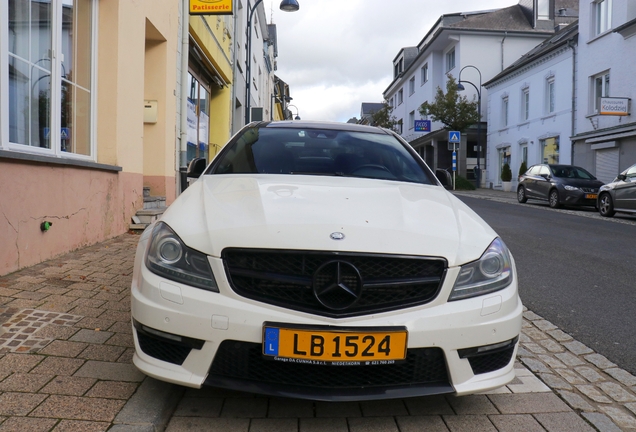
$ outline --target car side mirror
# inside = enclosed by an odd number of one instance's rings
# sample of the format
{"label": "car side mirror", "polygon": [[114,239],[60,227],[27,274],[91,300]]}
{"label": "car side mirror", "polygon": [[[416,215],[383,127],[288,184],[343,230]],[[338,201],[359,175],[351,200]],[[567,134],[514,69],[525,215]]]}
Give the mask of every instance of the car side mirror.
{"label": "car side mirror", "polygon": [[438,169],[434,172],[439,182],[447,189],[452,189],[452,178],[450,174],[447,170],[442,169]]}
{"label": "car side mirror", "polygon": [[625,174],[619,174],[617,177],[618,180],[622,181],[626,181],[627,177]]}
{"label": "car side mirror", "polygon": [[205,170],[207,163],[205,158],[193,158],[190,162],[187,168],[186,174],[188,178],[199,178]]}
{"label": "car side mirror", "polygon": [[543,173],[545,174],[540,174],[541,177],[547,180],[548,180],[550,176],[548,175],[550,174],[547,174]]}

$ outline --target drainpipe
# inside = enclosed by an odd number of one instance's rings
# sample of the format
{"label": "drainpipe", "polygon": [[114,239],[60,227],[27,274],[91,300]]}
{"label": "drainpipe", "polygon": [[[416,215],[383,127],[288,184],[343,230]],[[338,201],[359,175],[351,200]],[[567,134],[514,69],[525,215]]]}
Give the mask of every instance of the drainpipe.
{"label": "drainpipe", "polygon": [[188,128],[187,124],[189,83],[188,76],[189,38],[189,0],[182,0],[181,31],[181,89],[180,112],[180,144],[177,156],[177,163],[178,183],[177,191],[180,195],[182,185],[181,182],[180,168],[186,166],[187,160],[187,150]]}
{"label": "drainpipe", "polygon": [[[575,45],[572,43],[574,38],[570,38],[567,42],[568,48],[572,49],[572,88],[571,121],[571,137],[575,135],[576,102],[576,52]],[[574,145],[571,140],[571,156],[570,163],[574,165]]]}
{"label": "drainpipe", "polygon": [[505,40],[507,37],[507,32],[505,32],[500,44],[501,56],[501,71],[505,70],[504,69],[504,44]]}

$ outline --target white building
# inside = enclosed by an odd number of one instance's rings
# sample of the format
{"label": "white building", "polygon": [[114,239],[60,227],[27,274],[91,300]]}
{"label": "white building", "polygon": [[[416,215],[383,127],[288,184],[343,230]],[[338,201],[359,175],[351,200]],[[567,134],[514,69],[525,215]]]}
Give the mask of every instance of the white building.
{"label": "white building", "polygon": [[[580,26],[576,97],[575,130],[572,139],[574,147],[573,163],[587,169],[603,181],[608,182],[624,169],[636,162],[636,125],[631,104],[636,96],[636,80],[633,75],[636,70],[636,0],[580,0]],[[603,115],[601,107],[601,99],[606,97],[614,99],[606,102],[615,102],[614,106]]]}
{"label": "white building", "polygon": [[[481,136],[479,140],[483,149],[486,142],[485,136],[487,115],[486,108],[487,91],[479,85],[489,80],[534,47],[553,34],[556,24],[573,22],[577,17],[576,0],[521,0],[518,5],[496,10],[464,13],[444,14],[435,24],[417,46],[402,49],[393,61],[394,80],[384,92],[384,97],[394,109],[392,113],[401,124],[401,133],[422,156],[432,168],[450,168],[452,163],[452,154],[448,146],[448,134],[441,123],[432,122],[431,131],[419,132],[414,129],[415,120],[421,119],[418,109],[424,101],[433,102],[438,87],[445,91],[448,73],[464,82],[468,99],[478,100],[477,88],[481,88],[482,112]],[[467,135],[463,134],[458,158],[460,175],[470,178],[474,177],[472,169],[486,153],[477,151],[477,126],[473,126]],[[482,158],[481,169],[485,168]]]}
{"label": "white building", "polygon": [[486,186],[497,188],[501,187],[500,173],[504,163],[508,163],[513,173],[513,187],[516,183],[520,166],[524,161],[527,167],[539,163],[555,163],[572,164],[572,148],[570,140],[573,130],[572,114],[575,65],[575,51],[577,46],[578,24],[568,26],[524,55],[516,62],[483,85],[488,91],[488,141]]}

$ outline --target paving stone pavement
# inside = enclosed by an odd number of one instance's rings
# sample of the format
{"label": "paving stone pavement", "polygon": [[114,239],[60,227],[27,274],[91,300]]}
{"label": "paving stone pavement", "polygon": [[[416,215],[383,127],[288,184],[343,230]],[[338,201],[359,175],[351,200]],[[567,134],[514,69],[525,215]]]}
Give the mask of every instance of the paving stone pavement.
{"label": "paving stone pavement", "polygon": [[[273,398],[209,388],[198,390],[168,384],[144,376],[132,364],[133,345],[131,328],[129,290],[138,235],[126,234],[13,273],[0,277],[0,431],[170,431],[277,431],[345,431],[349,432],[400,431],[636,431],[636,378],[531,311],[525,311],[516,366],[517,378],[507,386],[485,394],[460,397],[442,396],[353,403],[331,403]],[[510,201],[510,194],[479,190],[472,195]]]}

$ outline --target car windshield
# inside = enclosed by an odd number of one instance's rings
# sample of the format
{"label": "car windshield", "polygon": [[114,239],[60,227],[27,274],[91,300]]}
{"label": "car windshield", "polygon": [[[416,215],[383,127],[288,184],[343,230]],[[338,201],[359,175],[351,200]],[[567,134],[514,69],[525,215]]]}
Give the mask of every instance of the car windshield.
{"label": "car windshield", "polygon": [[573,166],[551,166],[552,170],[554,174],[554,177],[563,178],[571,178],[580,179],[595,180],[596,178],[591,174],[582,168]]}
{"label": "car windshield", "polygon": [[253,127],[245,130],[232,141],[210,168],[209,173],[218,174],[270,174],[339,176],[381,179],[430,184],[436,184],[432,176],[421,163],[416,160],[400,141],[390,134],[347,130],[341,130],[281,127]]}

